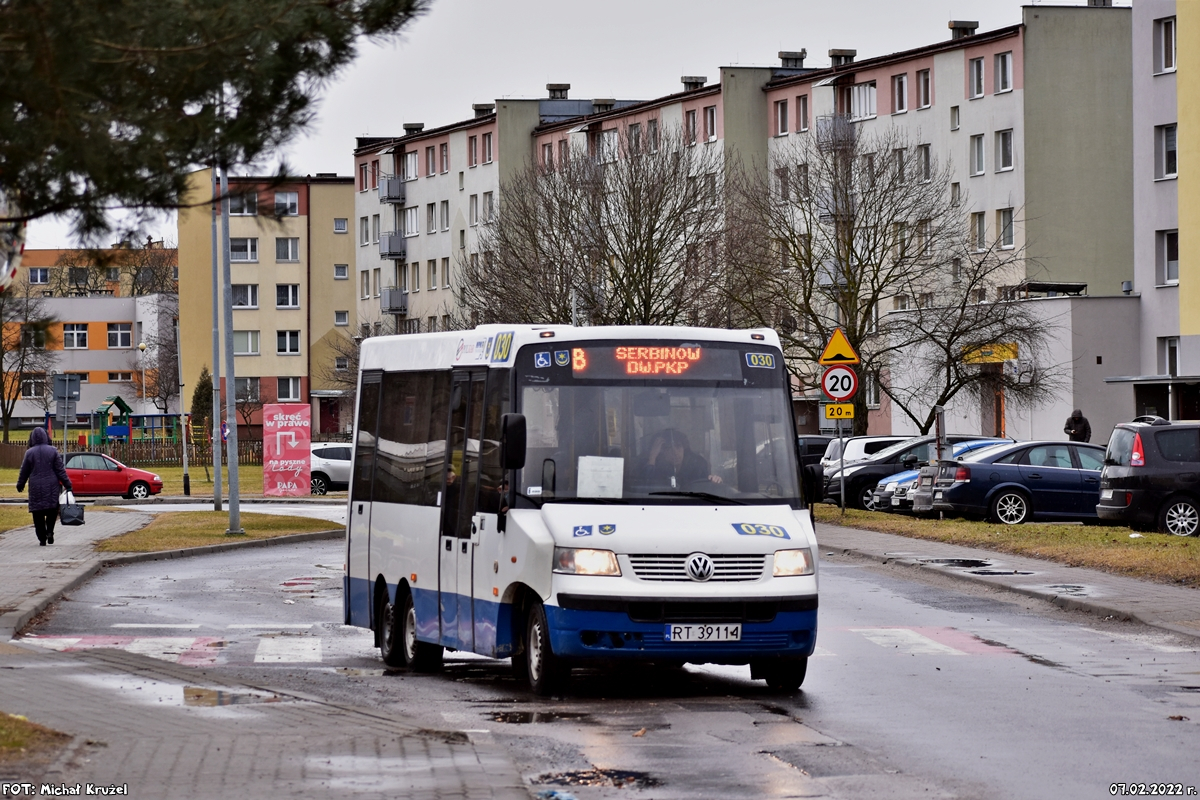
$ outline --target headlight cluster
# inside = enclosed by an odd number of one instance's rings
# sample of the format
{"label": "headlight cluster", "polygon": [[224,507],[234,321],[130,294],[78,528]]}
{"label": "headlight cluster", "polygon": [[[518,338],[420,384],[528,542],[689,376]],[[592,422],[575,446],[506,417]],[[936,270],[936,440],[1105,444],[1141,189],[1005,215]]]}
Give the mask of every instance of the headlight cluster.
{"label": "headlight cluster", "polygon": [[622,575],[614,552],[606,550],[555,547],[553,572],[565,574],[612,576]]}
{"label": "headlight cluster", "polygon": [[807,548],[802,549],[780,550],[775,552],[773,573],[774,577],[811,575],[815,572],[812,551]]}

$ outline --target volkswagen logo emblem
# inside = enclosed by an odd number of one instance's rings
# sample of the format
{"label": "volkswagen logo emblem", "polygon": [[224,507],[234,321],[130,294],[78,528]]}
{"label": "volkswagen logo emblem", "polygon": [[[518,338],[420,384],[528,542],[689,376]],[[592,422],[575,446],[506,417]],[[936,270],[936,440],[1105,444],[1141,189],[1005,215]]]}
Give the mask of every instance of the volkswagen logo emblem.
{"label": "volkswagen logo emblem", "polygon": [[685,569],[687,574],[693,581],[702,582],[709,580],[714,574],[714,565],[712,559],[707,555],[703,553],[695,553],[689,556],[685,564]]}

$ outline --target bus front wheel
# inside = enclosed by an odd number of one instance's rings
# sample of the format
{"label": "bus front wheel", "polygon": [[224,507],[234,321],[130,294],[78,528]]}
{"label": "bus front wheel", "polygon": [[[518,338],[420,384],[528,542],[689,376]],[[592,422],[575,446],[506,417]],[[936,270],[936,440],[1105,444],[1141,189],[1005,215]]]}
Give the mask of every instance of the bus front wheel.
{"label": "bus front wheel", "polygon": [[752,678],[762,678],[773,691],[784,693],[794,693],[800,688],[806,676],[808,657],[788,658],[765,659],[757,664],[752,663]]}
{"label": "bus front wheel", "polygon": [[570,671],[552,651],[547,620],[543,605],[535,602],[530,608],[527,620],[523,657],[525,662],[519,671],[524,673],[530,689],[537,695],[542,696],[552,695],[561,688]]}

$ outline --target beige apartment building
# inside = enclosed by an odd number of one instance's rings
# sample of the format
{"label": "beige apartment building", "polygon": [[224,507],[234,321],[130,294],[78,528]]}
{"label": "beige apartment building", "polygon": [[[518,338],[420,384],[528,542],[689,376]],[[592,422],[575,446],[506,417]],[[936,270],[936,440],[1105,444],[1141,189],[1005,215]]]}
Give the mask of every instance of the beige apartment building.
{"label": "beige apartment building", "polygon": [[[347,340],[356,330],[357,316],[351,269],[355,250],[349,223],[354,213],[354,187],[352,178],[320,173],[279,184],[268,177],[235,177],[230,180],[230,232],[235,396],[243,399],[238,417],[240,437],[260,438],[261,404],[279,402],[310,403],[314,434],[346,431],[353,409],[344,405],[338,377],[353,367],[335,342]],[[204,204],[181,209],[178,220],[181,351],[185,384],[193,388],[203,366],[212,371],[212,206]],[[192,174],[190,201],[202,203],[211,193],[211,173],[206,169]],[[222,362],[222,396],[227,385]]]}

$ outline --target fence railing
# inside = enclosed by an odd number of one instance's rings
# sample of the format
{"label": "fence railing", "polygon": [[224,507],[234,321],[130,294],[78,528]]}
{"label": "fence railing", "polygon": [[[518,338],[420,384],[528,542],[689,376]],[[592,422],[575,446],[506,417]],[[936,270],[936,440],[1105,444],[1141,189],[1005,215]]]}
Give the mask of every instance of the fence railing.
{"label": "fence railing", "polygon": [[[75,442],[69,442],[64,452],[88,451],[104,453],[129,466],[182,466],[182,444],[145,441],[129,442],[115,442],[90,448],[81,447]],[[11,442],[6,444],[0,444],[0,468],[20,468],[28,444]],[[262,442],[257,440],[238,442],[237,464],[242,465],[261,465],[263,456]],[[212,452],[209,443],[188,446],[189,465],[199,466],[205,463],[212,464]],[[229,461],[229,452],[223,447],[222,460],[226,465]],[[61,439],[53,443],[63,450]]]}

